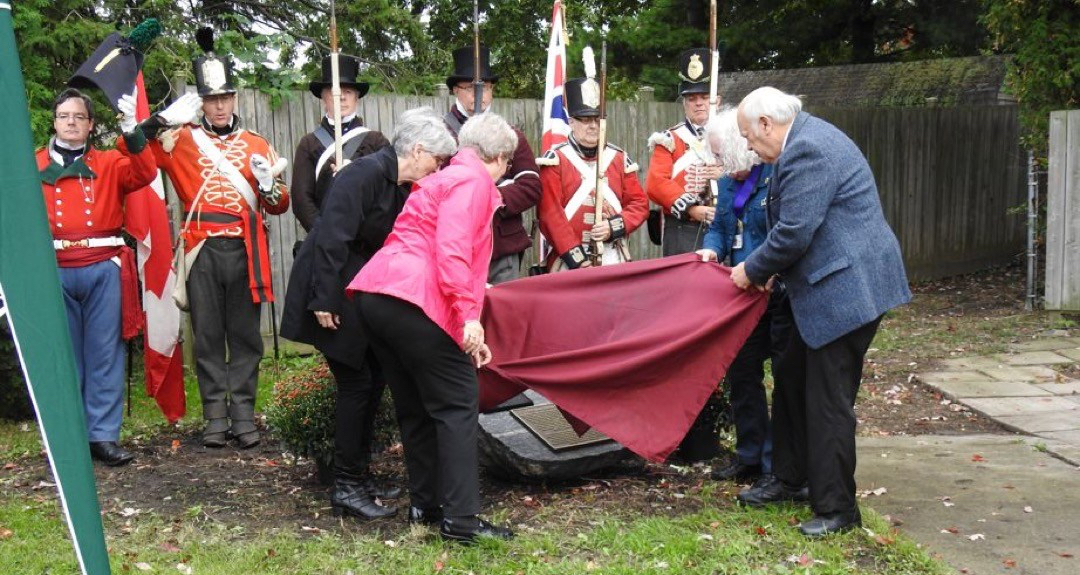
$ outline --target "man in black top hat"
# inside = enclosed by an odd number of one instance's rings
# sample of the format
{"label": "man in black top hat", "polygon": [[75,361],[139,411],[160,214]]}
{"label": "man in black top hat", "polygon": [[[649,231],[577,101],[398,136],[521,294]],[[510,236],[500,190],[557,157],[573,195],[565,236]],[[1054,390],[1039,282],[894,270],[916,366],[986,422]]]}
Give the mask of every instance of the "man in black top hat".
{"label": "man in black top hat", "polygon": [[709,117],[709,99],[711,54],[707,48],[685,50],[680,56],[679,73],[680,77],[679,94],[682,99],[685,116],[684,120],[662,132],[655,133],[648,139],[652,154],[645,187],[650,200],[660,205],[664,210],[663,252],[665,256],[690,252],[701,248],[707,227],[711,223],[715,209],[711,202],[715,180],[722,177],[722,170],[715,160],[704,139],[704,127]]}
{"label": "man in black top hat", "polygon": [[[320,79],[312,80],[309,85],[309,91],[322,102],[325,115],[313,132],[306,134],[297,145],[294,158],[291,186],[293,212],[305,230],[310,232],[318,216],[337,169],[334,165],[334,140],[332,78],[330,55],[322,59],[322,74]],[[340,97],[343,155],[346,162],[362,157],[389,145],[387,138],[380,132],[366,128],[362,118],[357,113],[358,101],[368,92],[369,84],[358,80],[360,62],[354,57],[342,55],[339,59]]]}
{"label": "man in black top hat", "polygon": [[[493,221],[494,231],[494,244],[488,282],[496,284],[518,278],[523,253],[532,243],[523,225],[522,213],[535,206],[540,199],[541,185],[535,156],[524,135],[518,128],[514,127],[518,140],[518,144],[504,177],[497,182],[504,204],[496,213]],[[474,48],[459,48],[453,52],[454,70],[445,82],[455,97],[455,102],[445,116],[446,123],[455,135],[474,110],[475,101],[474,84]],[[480,79],[484,82],[482,111],[489,111],[492,102],[494,86],[498,79],[489,66],[490,52],[486,47],[480,46]]]}

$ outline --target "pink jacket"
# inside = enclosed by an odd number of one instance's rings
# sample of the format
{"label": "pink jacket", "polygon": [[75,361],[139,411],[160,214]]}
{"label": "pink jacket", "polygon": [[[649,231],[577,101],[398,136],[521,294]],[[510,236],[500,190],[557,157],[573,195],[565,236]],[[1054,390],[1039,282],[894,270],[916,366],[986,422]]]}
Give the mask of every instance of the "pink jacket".
{"label": "pink jacket", "polygon": [[345,289],[349,295],[359,292],[377,293],[396,297],[417,306],[460,345],[463,340],[463,328],[466,321],[480,319],[492,248],[492,217],[502,203],[500,194],[475,151],[464,147],[452,159],[449,166],[420,180],[405,205],[384,245],[362,269]]}

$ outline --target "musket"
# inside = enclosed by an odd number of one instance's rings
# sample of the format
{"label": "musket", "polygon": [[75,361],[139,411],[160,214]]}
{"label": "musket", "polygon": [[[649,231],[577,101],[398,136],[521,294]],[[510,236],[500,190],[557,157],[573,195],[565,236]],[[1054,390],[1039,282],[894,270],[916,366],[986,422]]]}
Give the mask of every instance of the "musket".
{"label": "musket", "polygon": [[341,88],[339,66],[339,53],[336,17],[336,2],[331,0],[330,40],[331,48],[330,56],[331,60],[332,79],[331,90],[333,105],[335,160],[335,169],[340,170],[343,166],[343,155],[341,113]]}
{"label": "musket", "polygon": [[474,104],[473,115],[480,115],[483,111],[483,102],[484,82],[481,78],[480,67],[480,46],[479,23],[479,0],[474,0],[474,16],[473,20],[474,42],[474,76],[473,80],[474,90]]}
{"label": "musket", "polygon": [[[606,149],[606,41],[603,41],[601,51],[601,61],[599,79],[600,90],[599,109],[599,130],[595,170],[594,205],[594,224],[602,221],[604,210],[604,198],[603,191],[605,184],[605,176],[602,172],[603,156]],[[594,267],[602,265],[604,242],[593,238],[591,249],[590,259]]]}

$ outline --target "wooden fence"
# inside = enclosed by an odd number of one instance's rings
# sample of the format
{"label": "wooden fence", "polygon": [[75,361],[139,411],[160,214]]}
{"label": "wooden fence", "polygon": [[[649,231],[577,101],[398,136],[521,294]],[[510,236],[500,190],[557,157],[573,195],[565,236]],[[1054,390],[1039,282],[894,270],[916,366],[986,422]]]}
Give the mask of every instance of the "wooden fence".
{"label": "wooden fence", "polygon": [[1052,311],[1080,311],[1080,110],[1052,112],[1050,117],[1047,216],[1045,308]]}
{"label": "wooden fence", "polygon": [[[1012,259],[1023,247],[1023,218],[1009,211],[1024,204],[1024,158],[1019,146],[1017,113],[1015,106],[982,106],[957,108],[835,109],[809,109],[844,130],[865,153],[876,177],[885,214],[900,240],[910,279],[922,280],[962,273]],[[290,179],[294,145],[317,124],[322,115],[320,102],[303,91],[273,109],[267,96],[251,90],[241,92],[238,111],[247,126],[268,138],[282,156],[291,159],[285,178]],[[648,169],[647,137],[655,131],[675,124],[682,116],[681,104],[644,102],[610,102],[609,141],[626,149],[641,165],[641,181]],[[429,105],[442,114],[452,102],[448,97],[370,95],[360,100],[358,112],[368,126],[390,135],[396,118],[405,110]],[[291,265],[293,242],[303,237],[303,230],[291,213],[269,219],[275,286],[282,301]],[[534,100],[496,99],[493,110],[523,129],[536,151],[542,122],[541,102]],[[660,257],[643,230],[631,236],[630,249],[636,259]],[[264,332],[269,333],[269,317],[264,313]],[[528,227],[534,215],[526,214]]]}

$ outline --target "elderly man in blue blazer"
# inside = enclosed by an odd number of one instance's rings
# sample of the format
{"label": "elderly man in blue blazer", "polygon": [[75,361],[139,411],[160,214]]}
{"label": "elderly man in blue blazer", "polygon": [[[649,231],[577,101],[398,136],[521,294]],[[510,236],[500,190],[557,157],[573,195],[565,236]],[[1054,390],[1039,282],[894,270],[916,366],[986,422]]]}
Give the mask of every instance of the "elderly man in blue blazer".
{"label": "elderly man in blue blazer", "polygon": [[858,147],[836,127],[802,111],[799,98],[765,86],[748,94],[739,105],[738,124],[751,149],[775,167],[768,197],[769,232],[764,243],[732,270],[731,279],[742,289],[768,289],[774,281],[783,281],[789,298],[780,313],[792,314],[796,327],[774,373],[781,375],[773,395],[773,478],[766,478],[738,495],[739,502],[753,506],[782,501],[809,499],[815,516],[799,526],[809,538],[846,530],[862,525],[855,495],[855,402],[865,355],[885,311],[910,301],[911,296],[898,243],[883,214],[873,174]]}

